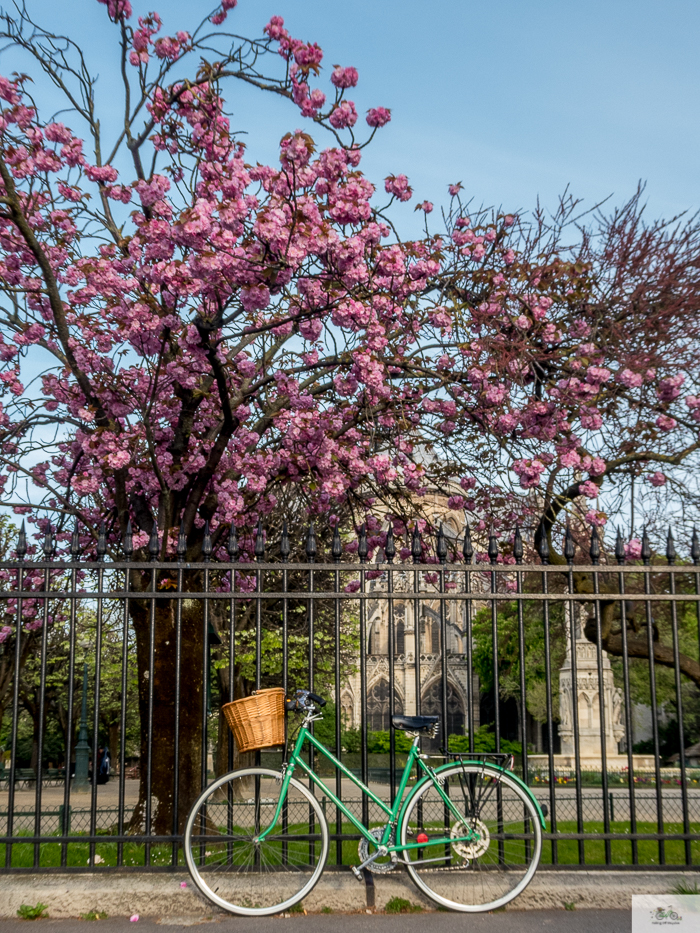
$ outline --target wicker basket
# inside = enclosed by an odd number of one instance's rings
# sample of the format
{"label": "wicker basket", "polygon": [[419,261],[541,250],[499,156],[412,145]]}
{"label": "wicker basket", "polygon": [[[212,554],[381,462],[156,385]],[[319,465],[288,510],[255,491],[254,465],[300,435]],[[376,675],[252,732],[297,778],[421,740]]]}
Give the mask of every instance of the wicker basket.
{"label": "wicker basket", "polygon": [[222,710],[233,733],[239,753],[262,748],[285,745],[285,693],[282,687],[255,691],[252,696],[224,704]]}

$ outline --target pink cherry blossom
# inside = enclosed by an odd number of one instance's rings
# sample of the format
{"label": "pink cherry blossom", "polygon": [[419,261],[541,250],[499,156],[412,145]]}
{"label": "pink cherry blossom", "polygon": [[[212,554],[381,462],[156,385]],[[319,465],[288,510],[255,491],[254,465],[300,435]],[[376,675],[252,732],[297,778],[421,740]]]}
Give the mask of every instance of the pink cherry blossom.
{"label": "pink cherry blossom", "polygon": [[391,112],[390,108],[380,107],[368,109],[366,120],[367,124],[372,127],[381,127],[387,124],[391,119]]}
{"label": "pink cherry blossom", "polygon": [[401,201],[406,201],[410,199],[412,195],[412,190],[408,183],[408,179],[405,175],[401,174],[396,176],[390,176],[385,179],[385,190],[396,197]]}
{"label": "pink cherry blossom", "polygon": [[331,125],[337,129],[345,128],[354,126],[357,120],[357,113],[353,101],[344,100],[334,109],[329,118]]}
{"label": "pink cherry blossom", "polygon": [[358,74],[357,69],[351,66],[344,68],[336,64],[331,75],[331,82],[338,88],[344,89],[356,86],[358,81]]}

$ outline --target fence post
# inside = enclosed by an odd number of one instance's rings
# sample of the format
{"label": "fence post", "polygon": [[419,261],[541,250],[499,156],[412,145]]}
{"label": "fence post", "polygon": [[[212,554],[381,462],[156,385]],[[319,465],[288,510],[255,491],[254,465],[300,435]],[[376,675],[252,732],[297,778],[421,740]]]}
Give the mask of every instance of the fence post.
{"label": "fence post", "polygon": [[60,834],[64,836],[69,835],[71,827],[71,823],[72,807],[69,805],[61,804],[58,811],[59,817],[59,822]]}

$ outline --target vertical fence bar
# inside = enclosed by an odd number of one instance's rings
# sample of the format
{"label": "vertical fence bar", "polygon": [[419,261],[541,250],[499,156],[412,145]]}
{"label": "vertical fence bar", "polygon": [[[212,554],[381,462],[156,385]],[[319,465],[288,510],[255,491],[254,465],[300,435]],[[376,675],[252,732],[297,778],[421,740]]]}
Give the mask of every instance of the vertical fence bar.
{"label": "vertical fence bar", "polygon": [[445,595],[445,576],[446,550],[442,527],[438,535],[437,550],[440,566],[438,570],[438,590],[441,597],[439,601],[440,649],[441,681],[441,721],[443,750],[447,753],[449,745],[448,689],[447,629],[444,593]]}
{"label": "vertical fence bar", "polygon": [[[652,733],[654,749],[657,816],[657,833],[664,834],[663,801],[660,768],[660,754],[658,724],[658,712],[655,667],[654,638],[654,622],[651,609],[651,600],[645,600],[645,606],[650,684],[651,714]],[[642,540],[642,549],[641,554],[644,565],[644,589],[645,595],[651,595],[651,569],[650,565],[651,555],[651,549],[646,529],[644,529]],[[665,848],[664,839],[659,839],[658,846],[659,864],[665,864]]]}
{"label": "vertical fence bar", "polygon": [[[183,554],[178,549],[177,586],[175,598],[175,716],[173,726],[173,810],[172,829],[173,835],[179,837],[180,831],[180,715],[181,693],[182,657],[182,608],[184,575],[182,565]],[[171,862],[173,866],[177,866],[179,847],[178,841],[174,840],[172,845]]]}
{"label": "vertical fence bar", "polygon": [[[285,566],[282,572],[282,587],[284,595],[282,601],[282,671],[283,687],[286,698],[288,690],[288,669],[289,663],[288,640],[288,600],[286,595],[288,591],[288,572]],[[280,548],[280,553],[283,564],[288,562],[291,548],[288,535],[287,522],[284,520]],[[289,810],[288,795],[286,795],[283,803],[282,814],[282,826],[283,834],[285,837],[288,831]],[[282,844],[282,864],[288,864],[288,844],[285,838]],[[287,753],[287,735],[288,721],[285,714],[285,760]]]}
{"label": "vertical fence bar", "polygon": [[[472,639],[472,600],[467,598],[464,602],[464,632],[467,661],[467,692],[468,712],[467,716],[469,753],[474,753],[474,726],[473,666]],[[464,590],[467,595],[471,594],[472,589],[471,582],[471,564],[474,552],[471,540],[469,524],[465,524],[465,529],[462,553],[467,567],[464,571]]]}
{"label": "vertical fence bar", "polygon": [[[672,639],[677,716],[679,737],[681,784],[681,796],[683,819],[683,833],[690,834],[687,776],[685,750],[684,725],[682,698],[677,603],[672,598],[671,609]],[[667,559],[670,567],[675,563],[676,555],[672,534],[669,528],[667,548]],[[684,844],[686,865],[692,865],[691,839],[687,835]],[[676,583],[674,571],[669,572],[669,584],[671,596],[676,596]]]}
{"label": "vertical fence bar", "polygon": [[[548,738],[548,765],[551,833],[557,833],[557,815],[555,785],[556,781],[554,763],[553,738],[553,714],[551,676],[550,609],[548,600],[543,600],[543,621],[545,664],[547,732]],[[549,549],[547,537],[543,534],[539,542],[538,551],[543,564],[541,575],[542,594],[546,596],[549,592],[548,570],[547,566],[549,559]],[[558,843],[555,837],[551,843],[551,856],[553,865],[558,865]]]}
{"label": "vertical fence bar", "polygon": [[[97,558],[98,562],[97,579],[98,590],[96,624],[95,671],[93,699],[93,728],[91,805],[90,822],[90,833],[94,836],[97,831],[97,802],[98,774],[101,763],[98,759],[99,743],[101,684],[101,661],[103,630],[103,594],[104,586],[104,524],[100,530],[97,548]],[[90,867],[94,866],[96,843],[92,842],[90,846]]]}
{"label": "vertical fence bar", "polygon": [[[148,671],[147,714],[148,727],[147,740],[147,756],[145,826],[145,837],[151,836],[152,824],[152,776],[153,772],[152,761],[153,733],[154,699],[155,631],[156,600],[155,595],[157,591],[157,569],[155,564],[159,556],[159,543],[157,522],[154,521],[148,547],[150,560],[152,564],[151,575],[151,597],[150,601]],[[147,839],[144,849],[144,864],[149,867],[151,863],[151,844]]]}
{"label": "vertical fence bar", "polygon": [[[202,702],[202,718],[201,722],[202,740],[201,787],[203,791],[208,784],[208,702],[210,686],[209,655],[210,651],[209,642],[209,629],[210,601],[207,597],[210,591],[210,570],[207,565],[203,572],[203,587],[205,598],[203,602],[202,636],[202,685],[203,689]],[[205,563],[209,563],[212,547],[208,521],[204,527],[204,535],[202,545],[202,558]]]}
{"label": "vertical fence bar", "polygon": [[[228,666],[229,686],[228,702],[232,702],[235,698],[235,655],[236,651],[235,638],[236,631],[235,566],[234,562],[238,554],[238,544],[235,524],[232,519],[227,544],[227,550],[229,562],[229,651],[229,662]],[[232,784],[230,781],[227,785],[227,832],[230,839],[233,833],[234,819],[234,801]],[[233,770],[234,762],[233,733],[227,724],[227,759],[229,771]],[[233,844],[230,840],[227,847],[227,864],[232,864],[233,856]],[[283,846],[283,863],[286,864],[286,841]],[[286,822],[283,830],[286,831]],[[220,716],[220,728],[222,727]]]}
{"label": "vertical fence bar", "polygon": [[[10,838],[14,832],[14,815],[17,745],[17,738],[19,711],[19,693],[22,651],[22,630],[23,600],[22,593],[25,583],[25,573],[24,558],[27,550],[26,545],[25,524],[23,520],[16,549],[18,566],[17,570],[18,590],[15,633],[15,650],[13,680],[13,690],[11,732],[11,751],[8,800],[7,834]],[[5,867],[9,869],[12,865],[12,842],[7,842],[5,849]]]}
{"label": "vertical fence bar", "polygon": [[[584,834],[582,778],[580,754],[579,719],[578,680],[578,660],[577,653],[579,604],[570,599],[568,603],[569,623],[569,635],[571,650],[571,686],[572,724],[574,751],[576,817],[577,833]],[[567,522],[564,549],[564,555],[568,565],[567,582],[568,595],[573,595],[574,591],[573,562],[575,551],[573,537]],[[585,864],[585,843],[581,837],[578,841],[578,864]]]}
{"label": "vertical fence bar", "polygon": [[[309,588],[308,613],[308,637],[309,641],[308,664],[308,672],[309,688],[313,693],[315,686],[315,600],[314,596],[315,584],[315,578],[313,564],[316,554],[316,544],[313,524],[310,524],[308,532],[306,546],[306,556],[310,566],[308,584]],[[309,803],[309,835],[313,836],[315,832],[315,811]],[[315,758],[315,750],[313,745],[309,742],[309,764],[314,770]],[[309,863],[313,863],[315,851],[315,843],[312,839],[309,843]],[[315,796],[316,789],[314,781],[309,781],[310,791]],[[314,726],[311,722],[310,727],[310,733],[314,734]]]}
{"label": "vertical fence bar", "polygon": [[[70,833],[71,763],[73,740],[73,717],[75,685],[76,613],[77,568],[73,566],[70,572],[70,590],[69,603],[70,607],[69,624],[69,668],[68,673],[67,726],[64,759],[64,789],[62,817],[60,829],[60,835],[65,837]],[[77,527],[73,534],[71,548],[71,560],[74,564],[77,559],[79,550]],[[64,841],[61,847],[61,867],[67,867],[68,842]]]}
{"label": "vertical fence bar", "polygon": [[[389,569],[387,575],[388,642],[387,648],[388,656],[389,684],[389,735],[390,741],[389,756],[389,769],[390,799],[393,806],[396,792],[396,756],[395,731],[391,724],[395,709],[395,643],[394,602],[393,598],[394,586],[393,570]],[[385,557],[388,563],[393,563],[395,549],[393,543],[393,528],[390,537],[387,533],[387,541],[385,549]],[[392,528],[390,519],[390,529]]]}
{"label": "vertical fence bar", "polygon": [[[523,780],[529,787],[529,775],[527,741],[527,706],[525,660],[525,637],[523,599],[517,599],[519,670],[521,737],[522,750],[521,755],[521,763]],[[516,525],[513,543],[513,556],[518,566],[522,565],[523,555],[523,545],[519,527]],[[523,592],[523,574],[519,569],[516,573],[516,593],[521,596]],[[526,847],[529,856],[529,840],[526,840]],[[526,812],[525,820],[529,820]]]}
{"label": "vertical fence bar", "polygon": [[[496,538],[492,531],[489,537],[488,550],[489,559],[492,569],[490,573],[490,597],[492,646],[493,654],[493,675],[495,749],[498,755],[501,750],[500,707],[499,637],[498,628],[498,606],[496,596],[498,588],[498,581],[496,569],[498,558],[498,544]],[[499,837],[498,848],[500,864],[503,864],[505,852],[503,837],[503,801],[502,788],[499,781],[496,789],[497,811],[497,825]]]}
{"label": "vertical fence bar", "polygon": [[[365,526],[363,525],[360,530],[358,541],[358,556],[361,564],[360,569],[360,599],[359,612],[360,634],[360,683],[361,705],[361,779],[367,785],[369,780],[367,743],[368,739],[367,706],[367,637],[366,614],[366,573],[364,565],[367,559],[368,549]],[[362,794],[362,823],[369,829],[369,800],[367,796]]]}
{"label": "vertical fence bar", "polygon": [[[255,678],[256,690],[261,688],[262,643],[262,601],[259,595],[255,602]],[[262,519],[258,519],[257,529],[254,550],[255,559],[258,563],[264,559],[265,553],[265,543]],[[261,804],[261,786],[260,777],[256,775],[254,783],[254,795],[255,809],[254,824],[256,833],[260,832]],[[258,566],[255,572],[255,594],[262,594],[262,572]],[[256,870],[260,868],[260,849],[256,846],[255,861]],[[255,750],[255,766],[261,766],[261,750]]]}
{"label": "vertical fence bar", "polygon": [[[593,587],[596,598],[594,602],[594,614],[596,634],[596,651],[599,697],[599,714],[601,758],[601,778],[604,833],[610,834],[610,815],[607,764],[607,741],[604,674],[603,661],[601,608],[599,599],[600,591],[598,571],[593,571]],[[597,566],[599,562],[600,551],[597,530],[594,525],[591,534],[590,557],[593,565]],[[604,842],[605,858],[605,865],[611,864],[611,841],[607,837]]]}
{"label": "vertical fence bar", "polygon": [[[521,740],[521,764],[524,783],[529,786],[527,739],[527,707],[525,661],[525,641],[523,599],[517,599],[518,632],[519,670]],[[531,840],[529,836],[531,829],[531,819],[528,809],[523,805],[523,818],[525,838],[525,857],[528,862],[531,857]],[[519,528],[516,524],[513,542],[513,556],[517,565],[521,565],[523,557],[523,544]],[[516,591],[519,595],[523,593],[523,574],[519,569],[516,573]]]}
{"label": "vertical fence bar", "polygon": [[[235,562],[239,551],[236,528],[233,520],[231,523],[227,548],[230,568],[229,573],[229,614],[230,618],[229,631],[229,663],[228,667],[229,683],[229,702],[235,701],[235,680],[236,674],[235,667],[236,645],[235,639],[236,631],[236,606],[235,591],[236,577]],[[233,734],[231,729],[227,727],[228,739],[228,767],[231,771],[234,765]],[[286,600],[284,600],[284,610],[286,614]],[[285,591],[286,589],[286,571],[285,573]],[[287,648],[283,646],[283,653]],[[229,813],[233,808],[229,806]]]}
{"label": "vertical fence bar", "polygon": [[[341,615],[340,592],[340,573],[338,569],[333,572],[334,586],[334,673],[335,695],[335,753],[340,761],[342,750],[341,691],[340,642]],[[335,809],[336,843],[336,865],[340,866],[342,862],[342,812],[337,805]],[[338,564],[342,555],[342,547],[337,523],[333,534],[332,550],[333,563]],[[335,791],[337,799],[342,800],[342,776],[340,770],[336,768],[335,779]]]}
{"label": "vertical fence bar", "polygon": [[501,736],[500,731],[500,689],[499,666],[498,620],[496,595],[497,591],[497,574],[494,568],[497,564],[498,554],[498,548],[495,536],[491,533],[489,537],[488,552],[489,560],[492,568],[490,574],[490,596],[489,600],[491,617],[491,630],[493,657],[492,664],[493,686],[495,747],[496,753],[500,753]]}
{"label": "vertical fence bar", "polygon": [[[634,772],[633,739],[629,663],[627,636],[627,617],[626,604],[624,598],[626,585],[624,572],[619,572],[618,577],[618,586],[620,595],[621,638],[622,650],[623,682],[625,717],[625,722],[628,769],[627,781],[628,787],[628,804],[629,808],[632,864],[637,866],[639,857],[638,850],[635,781]],[[618,565],[623,565],[626,559],[624,543],[618,528],[615,549],[615,555]]]}
{"label": "vertical fence bar", "polygon": [[[36,836],[41,835],[41,822],[43,771],[43,752],[45,728],[45,699],[47,668],[49,613],[50,568],[47,566],[44,571],[44,582],[43,586],[45,594],[42,610],[42,626],[40,668],[39,701],[39,714],[35,792],[35,812],[34,823]],[[49,523],[44,548],[44,559],[48,562],[52,560],[53,542],[51,526]],[[40,861],[40,843],[34,842],[34,867],[38,869]]]}
{"label": "vertical fence bar", "polygon": [[[121,837],[124,833],[124,819],[126,767],[125,759],[126,741],[127,703],[129,659],[129,621],[130,603],[129,594],[131,582],[131,571],[128,565],[133,555],[133,543],[131,523],[129,520],[122,546],[126,563],[124,571],[124,589],[126,594],[123,609],[122,632],[121,685],[119,766],[118,799],[118,833]],[[117,866],[123,865],[124,842],[118,842],[117,847]]]}
{"label": "vertical fence bar", "polygon": [[[420,597],[416,595],[413,601],[415,658],[415,696],[416,716],[421,714],[421,634]],[[417,522],[414,526],[411,544],[411,553],[413,564],[419,564],[422,560],[422,544]],[[414,594],[419,594],[421,577],[421,573],[414,569],[413,576]],[[417,813],[417,817],[419,829],[423,829],[423,801],[419,798]],[[420,767],[416,763],[416,780],[420,780],[421,774]]]}

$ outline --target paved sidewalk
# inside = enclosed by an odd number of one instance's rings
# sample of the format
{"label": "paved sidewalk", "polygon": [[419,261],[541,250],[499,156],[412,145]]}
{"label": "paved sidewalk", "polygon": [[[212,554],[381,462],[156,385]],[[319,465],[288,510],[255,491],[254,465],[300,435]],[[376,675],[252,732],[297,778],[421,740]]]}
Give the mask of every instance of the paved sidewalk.
{"label": "paved sidewalk", "polygon": [[[285,918],[269,918],[250,920],[243,918],[224,918],[207,921],[171,918],[161,920],[144,918],[132,924],[127,918],[109,919],[90,924],[73,920],[40,920],[30,929],[36,933],[71,933],[76,930],[94,930],[99,933],[177,933],[191,927],[204,933],[307,933],[323,933],[331,929],[340,933],[425,933],[426,917],[420,914],[406,915],[360,914],[313,915]],[[631,933],[631,914],[630,910],[528,911],[507,910],[493,914],[468,915],[433,913],[429,919],[430,933],[549,933]],[[0,920],[0,932],[5,933],[27,933],[27,921]]]}
{"label": "paved sidewalk", "polygon": [[[137,914],[167,921],[168,917],[195,920],[226,918],[200,896],[185,873],[96,872],[83,874],[0,874],[0,917],[13,921],[20,905],[46,904],[51,918],[68,920],[90,911],[103,911],[113,917],[126,917]],[[694,884],[700,877],[699,872],[651,871],[589,871],[541,870],[507,911],[524,916],[527,912],[557,911],[557,916],[563,917],[576,911],[630,911],[633,894],[669,894],[680,880]],[[311,917],[329,909],[338,914],[362,912],[368,907],[365,884],[358,884],[351,873],[327,871],[302,904]],[[391,898],[399,897],[425,912],[430,911],[430,922],[443,922],[433,902],[422,896],[403,871],[374,877],[375,908],[381,912]],[[574,910],[564,910],[566,904],[573,905]],[[241,920],[237,929],[246,929]],[[449,914],[454,919],[463,915]]]}

